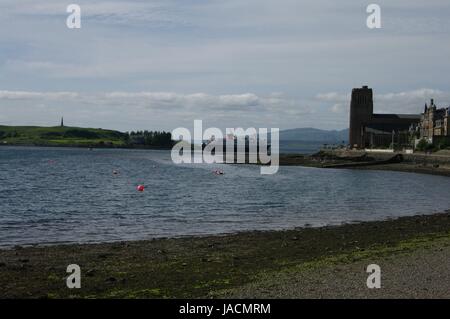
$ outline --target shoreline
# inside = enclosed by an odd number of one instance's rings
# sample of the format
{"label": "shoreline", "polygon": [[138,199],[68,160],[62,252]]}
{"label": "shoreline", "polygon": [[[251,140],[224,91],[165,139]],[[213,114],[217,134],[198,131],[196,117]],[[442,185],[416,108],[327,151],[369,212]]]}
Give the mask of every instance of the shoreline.
{"label": "shoreline", "polygon": [[107,241],[68,242],[49,242],[27,243],[22,243],[8,244],[0,247],[0,256],[2,251],[13,251],[27,249],[45,249],[60,248],[76,246],[82,247],[116,245],[116,244],[151,243],[158,241],[168,241],[173,240],[177,241],[190,240],[198,240],[231,237],[249,236],[253,234],[260,234],[264,236],[264,234],[298,232],[298,231],[328,229],[346,227],[354,225],[371,223],[388,222],[395,221],[399,219],[415,217],[422,217],[433,216],[443,214],[449,214],[450,219],[450,209],[443,212],[436,212],[424,214],[419,213],[412,215],[389,217],[373,220],[354,220],[336,223],[318,225],[314,225],[307,223],[302,226],[286,227],[274,229],[251,229],[226,232],[202,234],[168,235],[164,235],[153,237],[130,239],[123,240],[115,239]]}
{"label": "shoreline", "polygon": [[[397,219],[312,228],[301,228],[278,231],[251,231],[225,235],[171,238],[96,244],[71,244],[5,249],[0,249],[0,297],[6,298],[196,298],[254,296],[262,296],[270,298],[282,295],[283,287],[277,287],[272,281],[270,289],[262,288],[274,278],[281,276],[291,278],[304,274],[304,265],[314,265],[319,267],[308,276],[308,281],[328,267],[336,267],[329,260],[339,261],[339,267],[346,267],[362,258],[372,260],[401,253],[413,252],[433,244],[438,247],[450,245],[450,210],[438,214],[401,217]],[[80,265],[82,272],[82,289],[69,290],[65,285],[66,267],[74,263]],[[335,297],[340,297],[339,291]]]}
{"label": "shoreline", "polygon": [[280,166],[298,166],[331,169],[345,169],[368,170],[394,171],[410,173],[424,174],[444,176],[450,177],[450,156],[444,155],[424,157],[424,154],[410,155],[407,159],[397,162],[388,163],[387,160],[392,155],[380,154],[370,154],[368,155],[363,152],[355,152],[343,153],[338,155],[324,152],[314,155],[290,154],[280,154]]}

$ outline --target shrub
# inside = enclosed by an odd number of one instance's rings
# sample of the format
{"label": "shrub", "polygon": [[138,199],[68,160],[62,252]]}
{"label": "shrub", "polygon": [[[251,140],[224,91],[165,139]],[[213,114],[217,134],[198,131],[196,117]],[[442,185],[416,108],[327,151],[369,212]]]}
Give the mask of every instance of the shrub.
{"label": "shrub", "polygon": [[430,143],[425,139],[421,139],[418,143],[416,147],[417,150],[420,151],[428,151],[433,149],[433,145]]}
{"label": "shrub", "polygon": [[438,145],[438,149],[443,150],[441,149],[446,149],[450,148],[450,141],[447,139],[443,139],[439,141]]}

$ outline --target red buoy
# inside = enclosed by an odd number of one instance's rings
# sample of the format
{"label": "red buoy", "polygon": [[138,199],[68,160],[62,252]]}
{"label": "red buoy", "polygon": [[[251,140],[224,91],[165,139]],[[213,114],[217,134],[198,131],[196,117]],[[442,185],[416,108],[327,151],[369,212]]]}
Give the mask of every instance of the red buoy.
{"label": "red buoy", "polygon": [[138,190],[136,191],[143,192],[145,190],[145,186],[143,185],[138,185],[136,189]]}

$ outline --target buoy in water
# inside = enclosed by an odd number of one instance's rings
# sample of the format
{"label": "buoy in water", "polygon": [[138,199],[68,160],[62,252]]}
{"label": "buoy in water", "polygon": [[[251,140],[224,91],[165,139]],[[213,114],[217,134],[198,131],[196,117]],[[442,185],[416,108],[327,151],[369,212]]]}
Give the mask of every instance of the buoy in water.
{"label": "buoy in water", "polygon": [[143,185],[138,185],[136,189],[138,190],[136,191],[143,192],[145,190],[145,186]]}

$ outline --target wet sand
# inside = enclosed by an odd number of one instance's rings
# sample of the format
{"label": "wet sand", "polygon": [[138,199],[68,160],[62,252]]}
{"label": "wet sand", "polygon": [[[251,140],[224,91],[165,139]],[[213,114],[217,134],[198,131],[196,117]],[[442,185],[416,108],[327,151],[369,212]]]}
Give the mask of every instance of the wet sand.
{"label": "wet sand", "polygon": [[425,165],[409,163],[395,163],[393,164],[386,164],[373,166],[369,166],[358,168],[356,167],[352,169],[356,169],[381,170],[393,171],[408,172],[412,173],[425,174],[445,176],[450,176],[450,165],[448,166],[441,165],[437,167],[432,165]]}
{"label": "wet sand", "polygon": [[[247,232],[223,236],[191,237],[102,244],[64,245],[41,247],[17,247],[13,249],[0,250],[0,298],[158,298],[265,297],[269,298],[286,297],[328,297],[332,298],[351,297],[450,297],[450,290],[445,290],[443,284],[450,275],[450,268],[441,265],[446,256],[450,256],[450,210],[441,214],[407,217],[385,221],[369,222],[317,228],[303,228],[283,231]],[[369,263],[380,263],[383,278],[392,278],[383,285],[391,288],[377,290],[376,295],[365,288],[366,273],[363,267]],[[67,289],[66,284],[66,267],[70,264],[78,264],[81,268],[81,289]],[[411,281],[405,277],[399,278],[398,287],[391,283],[404,267],[411,267]],[[428,277],[424,276],[428,271],[426,267],[434,270]],[[428,289],[426,294],[412,293],[423,291]]]}

